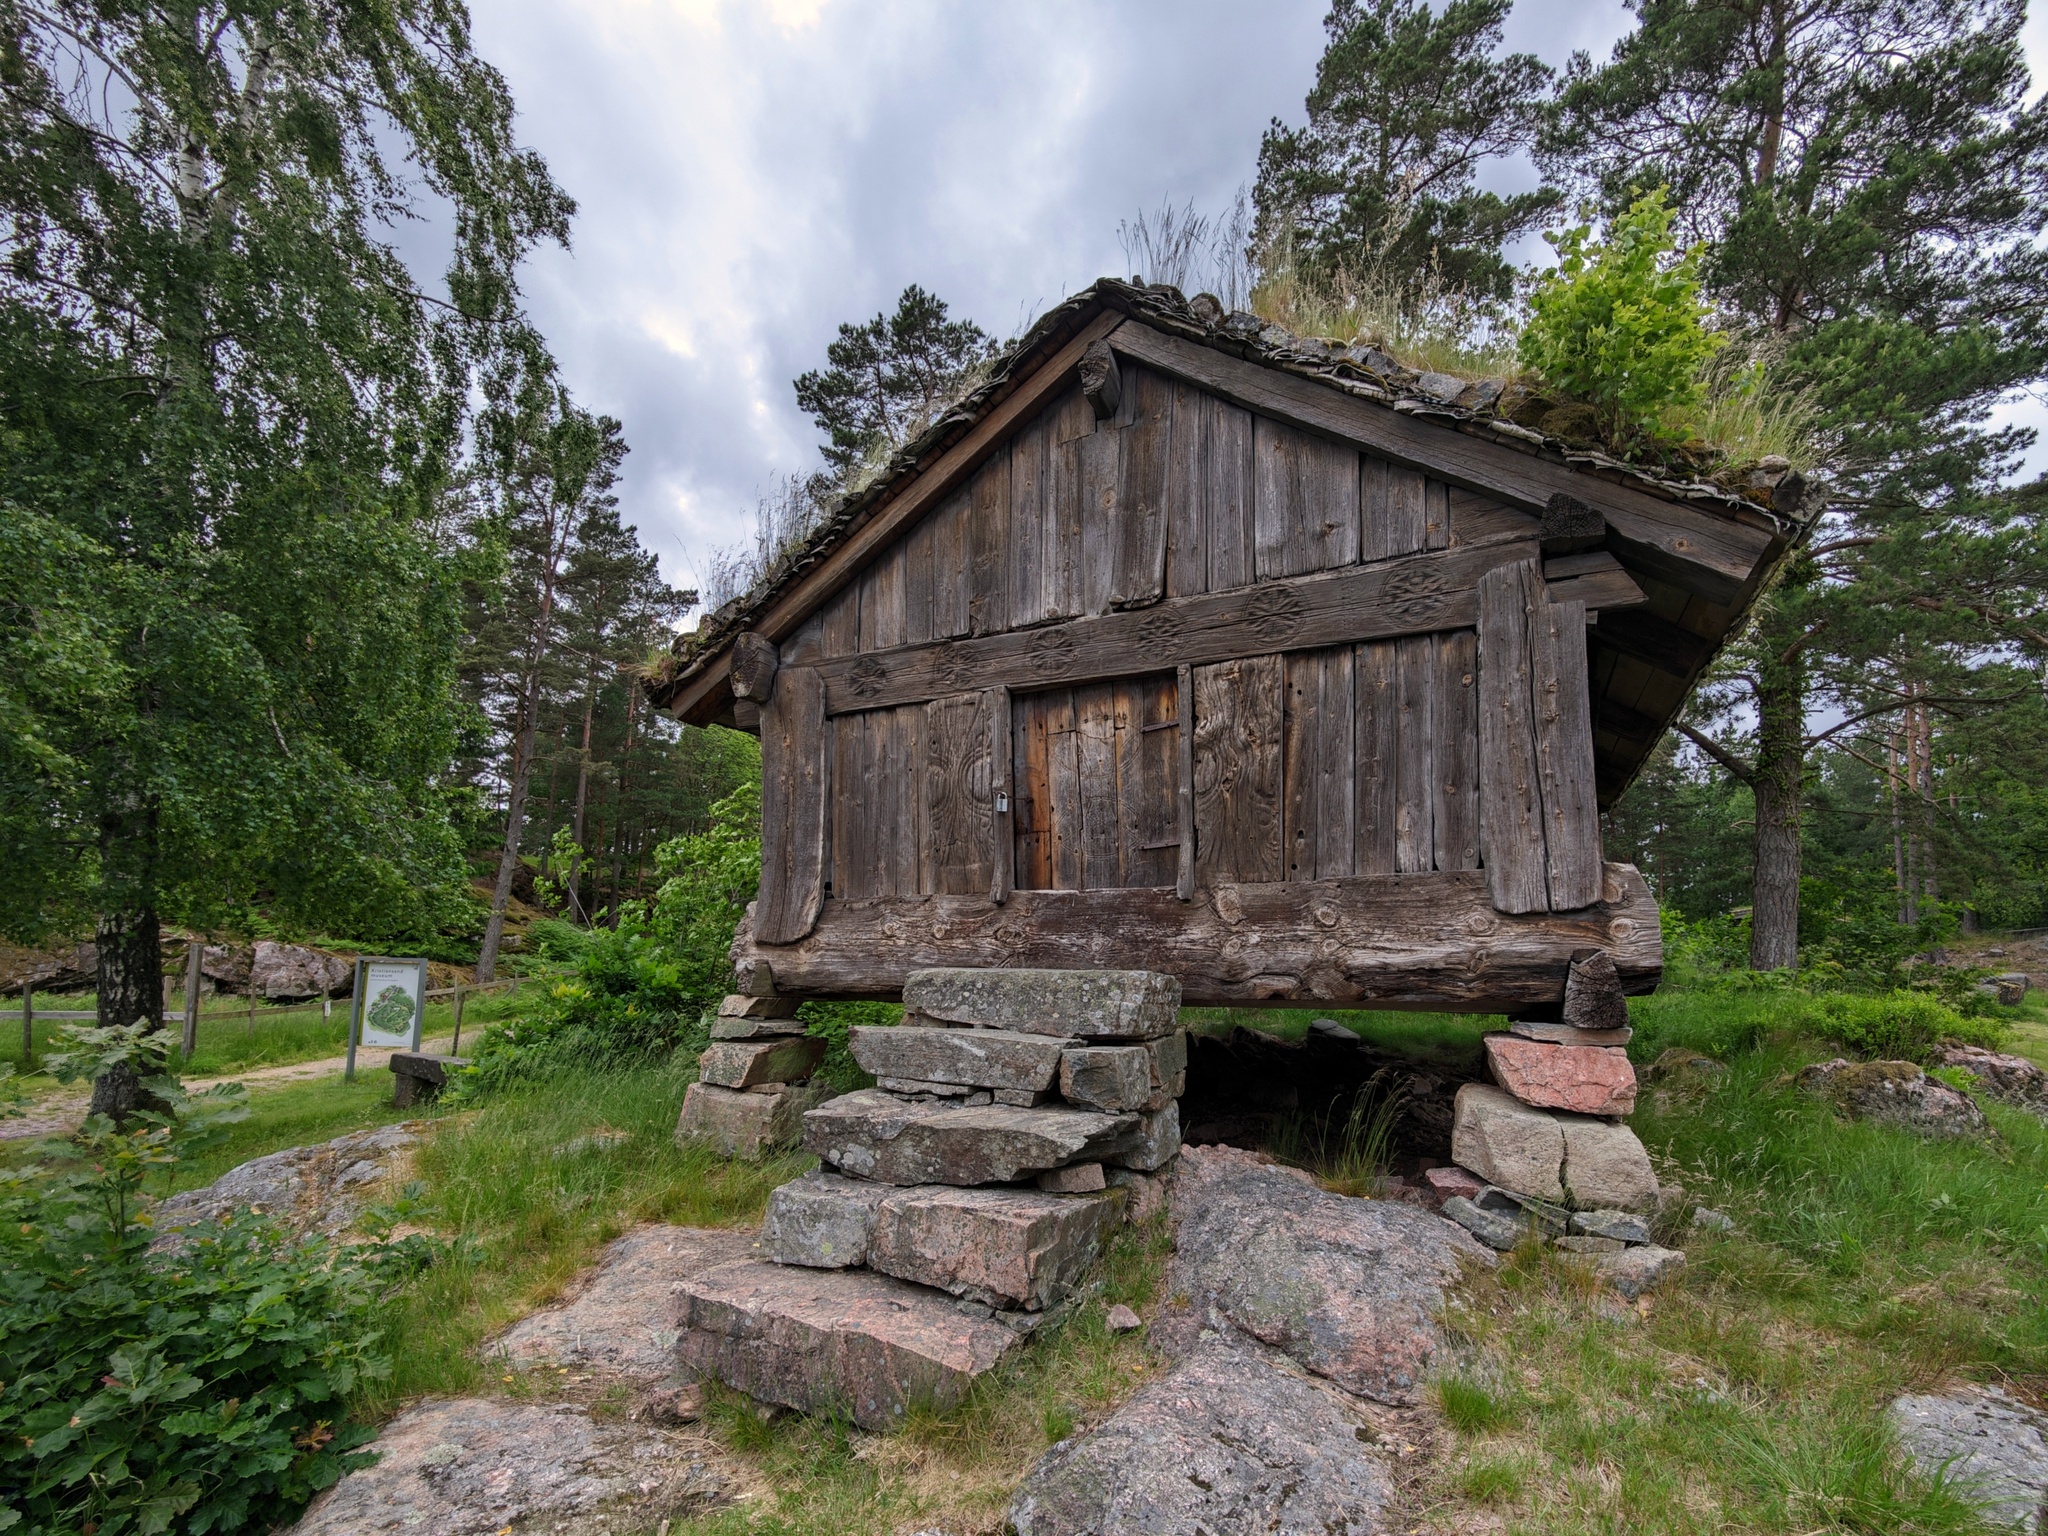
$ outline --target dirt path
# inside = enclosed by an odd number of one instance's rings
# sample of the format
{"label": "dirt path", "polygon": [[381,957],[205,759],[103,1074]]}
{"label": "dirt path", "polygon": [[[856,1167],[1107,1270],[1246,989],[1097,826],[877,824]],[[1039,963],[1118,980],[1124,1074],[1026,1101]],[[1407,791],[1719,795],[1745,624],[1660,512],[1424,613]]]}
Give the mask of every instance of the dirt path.
{"label": "dirt path", "polygon": [[[74,1132],[83,1119],[90,1093],[65,1087],[41,1095],[29,1101],[25,1118],[0,1120],[0,1142],[41,1138]],[[184,1079],[186,1088],[197,1090],[225,1082],[264,1085],[315,1079],[342,1073],[346,1067],[345,1054],[305,1061],[257,1067],[238,1073]],[[359,1047],[356,1063],[358,1074],[387,1074],[392,1047]],[[451,1036],[423,1040],[422,1050],[429,1053],[445,1053],[453,1041]]]}

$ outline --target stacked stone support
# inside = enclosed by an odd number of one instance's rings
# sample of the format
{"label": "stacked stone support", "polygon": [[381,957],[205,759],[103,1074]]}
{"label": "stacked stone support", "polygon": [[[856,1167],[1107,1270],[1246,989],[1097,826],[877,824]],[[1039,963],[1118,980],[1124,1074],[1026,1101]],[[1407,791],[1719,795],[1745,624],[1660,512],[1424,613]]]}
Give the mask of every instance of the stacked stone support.
{"label": "stacked stone support", "polygon": [[1442,1210],[1490,1246],[1503,1249],[1534,1239],[1586,1255],[1600,1267],[1634,1274],[1647,1260],[1665,1256],[1674,1266],[1682,1257],[1653,1247],[1642,1213],[1655,1210],[1660,1190],[1645,1149],[1624,1121],[1636,1105],[1637,1081],[1625,1048],[1632,1034],[1618,976],[1605,951],[1589,951],[1573,958],[1558,1017],[1520,1020],[1483,1040],[1493,1084],[1466,1084],[1456,1097],[1451,1154],[1471,1182],[1452,1194],[1453,1176],[1431,1180],[1448,1196]]}
{"label": "stacked stone support", "polygon": [[[869,1429],[889,1426],[914,1402],[948,1403],[1074,1292],[1111,1231],[1169,1165],[1180,1149],[1177,1099],[1186,1082],[1187,1043],[1178,1026],[1179,988],[1174,978],[1147,972],[941,970],[912,973],[905,986],[902,1024],[850,1030],[849,1051],[879,1086],[821,1103],[803,1116],[802,1143],[824,1167],[773,1192],[762,1228],[764,1260],[731,1265],[683,1284],[681,1354],[688,1365],[748,1392],[804,1410],[844,1410]],[[744,1079],[766,1053],[716,1068]],[[780,1037],[737,1033],[732,1039],[775,1047]]]}
{"label": "stacked stone support", "polygon": [[712,1041],[700,1058],[699,1081],[688,1088],[677,1130],[677,1141],[706,1141],[725,1155],[753,1159],[796,1147],[801,1137],[802,1115],[824,1099],[827,1089],[811,1081],[825,1050],[825,1041],[806,1035],[793,998],[732,995],[723,1000],[712,1028]]}

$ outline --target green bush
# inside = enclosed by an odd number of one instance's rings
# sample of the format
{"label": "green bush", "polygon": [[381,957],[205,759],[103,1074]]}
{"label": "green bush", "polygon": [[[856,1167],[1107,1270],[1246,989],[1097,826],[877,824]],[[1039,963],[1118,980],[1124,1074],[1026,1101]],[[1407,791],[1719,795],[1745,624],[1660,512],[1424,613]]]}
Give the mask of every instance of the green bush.
{"label": "green bush", "polygon": [[1899,990],[1881,995],[1828,994],[1814,999],[1809,1024],[1826,1038],[1859,1055],[1876,1059],[1896,1059],[1925,1062],[1937,1045],[1947,1042],[1996,1048],[2005,1042],[2007,1030],[1995,1020],[1965,1017],[1937,997],[1918,991]]}
{"label": "green bush", "polygon": [[1699,298],[1700,247],[1673,258],[1672,214],[1661,188],[1639,195],[1598,241],[1587,224],[1546,236],[1558,252],[1558,267],[1540,278],[1530,296],[1530,319],[1519,340],[1519,360],[1561,391],[1596,408],[1606,437],[1618,444],[1673,436],[1665,417],[1696,405],[1701,397],[1700,368],[1723,341],[1704,326],[1708,310]]}
{"label": "green bush", "polygon": [[431,1257],[431,1245],[418,1238],[382,1247],[335,1247],[320,1239],[297,1240],[257,1215],[191,1228],[159,1251],[141,1199],[143,1182],[236,1110],[235,1094],[216,1092],[190,1099],[162,1079],[151,1087],[186,1116],[139,1114],[120,1130],[102,1116],[86,1123],[80,1167],[16,1171],[0,1196],[0,1528],[23,1536],[262,1530],[289,1520],[309,1497],[372,1457],[356,1451],[374,1432],[347,1417],[347,1394],[389,1370],[374,1319],[377,1300]]}
{"label": "green bush", "polygon": [[713,806],[707,832],[675,839],[659,848],[656,858],[664,881],[651,904],[624,903],[617,930],[582,931],[557,923],[582,944],[573,973],[552,984],[538,1008],[523,1020],[481,1035],[457,1096],[467,1096],[564,1068],[614,1067],[663,1059],[678,1050],[699,1051],[709,1038],[706,1017],[731,985],[730,947],[740,918],[757,891],[760,869],[760,789],[750,782]]}

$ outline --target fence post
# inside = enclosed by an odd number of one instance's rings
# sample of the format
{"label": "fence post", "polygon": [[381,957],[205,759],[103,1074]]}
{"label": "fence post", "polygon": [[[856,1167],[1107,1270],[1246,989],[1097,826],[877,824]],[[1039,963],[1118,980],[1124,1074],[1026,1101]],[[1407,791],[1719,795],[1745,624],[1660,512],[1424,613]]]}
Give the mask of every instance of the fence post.
{"label": "fence post", "polygon": [[453,1040],[450,1055],[459,1055],[459,1047],[462,1024],[463,990],[459,975],[453,985]]}
{"label": "fence post", "polygon": [[185,990],[181,1047],[183,1060],[188,1063],[196,1053],[197,1032],[203,952],[203,941],[189,941],[185,983]]}
{"label": "fence post", "polygon": [[33,975],[25,978],[22,984],[22,1051],[23,1073],[27,1074],[32,1065],[33,1039]]}

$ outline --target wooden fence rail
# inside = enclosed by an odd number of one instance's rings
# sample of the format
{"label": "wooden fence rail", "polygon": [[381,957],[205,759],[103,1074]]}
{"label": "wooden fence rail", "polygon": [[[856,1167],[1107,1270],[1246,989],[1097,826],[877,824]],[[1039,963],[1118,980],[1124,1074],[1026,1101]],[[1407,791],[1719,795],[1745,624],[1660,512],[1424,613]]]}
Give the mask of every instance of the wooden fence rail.
{"label": "wooden fence rail", "polygon": [[[196,994],[188,989],[182,1014],[162,1013],[159,1020],[165,1027],[183,1021],[182,1052],[188,1059],[196,1050],[197,1026],[200,1020],[246,1017],[252,1035],[260,1007],[254,992],[249,994],[246,1008],[200,1010]],[[21,983],[22,1073],[31,1070],[33,1054],[33,1027],[36,1019],[70,1021],[95,1020],[100,1016],[97,1008],[85,1010],[35,1010],[33,1003],[33,978]],[[459,1048],[464,999],[504,990],[515,996],[524,978],[508,978],[485,983],[458,983],[450,987],[426,990],[425,999],[452,998],[454,1017],[454,1049]],[[331,1018],[334,998],[327,997],[304,1003],[262,1007],[263,1017],[274,1018],[288,1014],[319,1011],[324,1019]]]}

